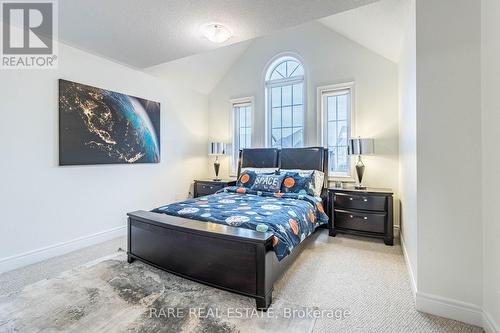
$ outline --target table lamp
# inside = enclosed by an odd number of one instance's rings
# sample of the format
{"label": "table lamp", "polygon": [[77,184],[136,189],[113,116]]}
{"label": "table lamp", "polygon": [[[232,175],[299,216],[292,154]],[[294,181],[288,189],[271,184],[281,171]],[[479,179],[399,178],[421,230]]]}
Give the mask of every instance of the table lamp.
{"label": "table lamp", "polygon": [[358,180],[358,185],[355,186],[356,189],[367,189],[362,183],[362,179],[365,171],[365,166],[362,161],[361,156],[364,155],[374,154],[374,140],[367,138],[349,138],[348,155],[358,155],[358,161],[355,166],[357,174]]}
{"label": "table lamp", "polygon": [[215,156],[214,166],[215,176],[214,181],[219,181],[221,180],[218,176],[220,168],[219,156],[227,154],[226,153],[226,144],[222,142],[210,142],[209,145],[208,150],[208,154],[211,155]]}

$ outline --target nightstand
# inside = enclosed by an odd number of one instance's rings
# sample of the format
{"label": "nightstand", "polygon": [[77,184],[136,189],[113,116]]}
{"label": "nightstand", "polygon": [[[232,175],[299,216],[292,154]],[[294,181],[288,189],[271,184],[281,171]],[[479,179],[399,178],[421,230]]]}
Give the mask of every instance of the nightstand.
{"label": "nightstand", "polygon": [[388,189],[381,189],[369,188],[362,190],[351,188],[342,189],[338,188],[329,188],[330,209],[329,214],[329,232],[330,236],[335,236],[337,232],[380,238],[383,238],[385,245],[393,245],[393,192]]}
{"label": "nightstand", "polygon": [[194,180],[194,198],[198,197],[213,194],[219,190],[225,187],[230,186],[236,186],[236,180],[224,179],[220,181],[215,181],[211,179],[203,179],[199,180]]}

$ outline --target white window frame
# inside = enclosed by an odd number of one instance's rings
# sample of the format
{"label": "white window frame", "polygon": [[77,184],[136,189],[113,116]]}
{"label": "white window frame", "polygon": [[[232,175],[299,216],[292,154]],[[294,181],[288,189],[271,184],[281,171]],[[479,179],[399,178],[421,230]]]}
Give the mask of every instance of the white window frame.
{"label": "white window frame", "polygon": [[235,107],[247,106],[248,105],[250,106],[251,110],[251,146],[253,145],[253,140],[255,125],[255,120],[254,97],[252,96],[248,97],[244,97],[230,100],[231,123],[230,126],[232,135],[231,142],[231,157],[230,176],[237,177],[237,167],[239,156],[239,151],[237,151],[238,144],[239,140],[239,133],[236,133],[239,128],[236,126],[236,122],[237,118],[235,114]]}
{"label": "white window frame", "polygon": [[[356,136],[356,123],[355,100],[355,82],[345,82],[345,83],[326,85],[317,88],[317,102],[320,121],[318,125],[321,136],[321,145],[324,147],[328,147],[328,131],[327,127],[328,111],[324,103],[324,96],[333,96],[338,95],[347,90],[350,90],[350,102],[349,125],[350,134],[348,132],[348,139]],[[340,173],[328,174],[328,179],[331,181],[335,181],[354,182],[354,164],[350,158],[348,157],[349,164],[348,173]]]}
{"label": "white window frame", "polygon": [[[302,140],[304,148],[306,145],[306,131],[307,99],[307,88],[306,79],[307,69],[302,58],[297,54],[289,52],[285,52],[277,55],[272,58],[265,67],[264,76],[265,104],[265,143],[266,147],[272,147],[271,136],[272,138],[272,130],[271,111],[272,107],[271,92],[270,94],[272,88],[285,85],[291,85],[299,83],[303,83],[302,95],[303,101],[303,136]],[[304,71],[304,75],[281,79],[269,80],[268,79],[278,64],[287,60],[293,60],[299,62],[302,66]]]}

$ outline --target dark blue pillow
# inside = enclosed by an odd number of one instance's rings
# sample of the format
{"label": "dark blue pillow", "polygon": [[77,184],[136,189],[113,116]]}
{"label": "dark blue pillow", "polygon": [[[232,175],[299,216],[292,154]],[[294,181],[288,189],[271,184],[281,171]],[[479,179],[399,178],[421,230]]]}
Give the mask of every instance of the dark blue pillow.
{"label": "dark blue pillow", "polygon": [[281,190],[284,193],[293,193],[314,195],[313,179],[313,175],[303,176],[296,172],[284,172],[284,178]]}
{"label": "dark blue pillow", "polygon": [[280,192],[283,180],[286,176],[283,174],[276,174],[258,174],[257,175],[251,189],[257,191],[262,191],[275,193]]}
{"label": "dark blue pillow", "polygon": [[254,171],[248,170],[246,171],[242,171],[238,180],[236,184],[236,186],[241,187],[251,188],[257,176],[256,172]]}

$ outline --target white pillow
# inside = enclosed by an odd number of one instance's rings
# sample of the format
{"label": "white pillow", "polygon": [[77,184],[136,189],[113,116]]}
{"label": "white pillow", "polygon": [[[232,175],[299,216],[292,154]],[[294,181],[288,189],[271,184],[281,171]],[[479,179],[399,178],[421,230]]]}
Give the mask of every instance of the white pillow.
{"label": "white pillow", "polygon": [[291,169],[282,169],[279,171],[288,172],[297,172],[299,175],[304,176],[309,176],[313,173],[313,187],[314,195],[318,197],[320,197],[322,192],[324,182],[324,178],[325,176],[324,172],[317,170],[313,170]]}
{"label": "white pillow", "polygon": [[246,171],[252,171],[256,173],[257,174],[268,173],[272,173],[278,170],[276,169],[278,168],[260,168],[246,167],[241,169],[241,172]]}

